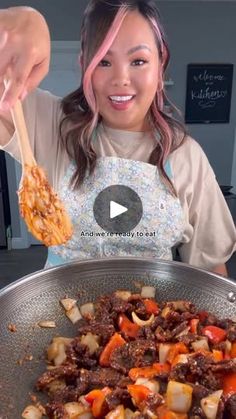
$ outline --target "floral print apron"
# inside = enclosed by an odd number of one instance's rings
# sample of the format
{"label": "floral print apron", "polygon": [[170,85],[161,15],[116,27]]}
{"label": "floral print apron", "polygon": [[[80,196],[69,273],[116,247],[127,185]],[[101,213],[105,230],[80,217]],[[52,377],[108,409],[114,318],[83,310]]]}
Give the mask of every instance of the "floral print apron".
{"label": "floral print apron", "polygon": [[[93,174],[86,177],[79,190],[73,191],[69,184],[75,169],[74,163],[70,163],[67,171],[59,186],[58,194],[64,203],[74,227],[73,237],[64,245],[49,247],[46,267],[50,267],[71,261],[89,258],[100,258],[112,256],[128,256],[158,258],[170,260],[172,256],[172,248],[181,241],[184,228],[184,216],[179,199],[172,195],[160,177],[157,167],[148,163],[115,157],[99,157]],[[111,185],[124,185],[134,190],[141,199],[143,207],[143,215],[138,225],[131,232],[114,234],[107,233],[96,223],[93,212],[94,201],[100,192]],[[170,166],[168,162],[165,168],[169,177],[171,177]]]}

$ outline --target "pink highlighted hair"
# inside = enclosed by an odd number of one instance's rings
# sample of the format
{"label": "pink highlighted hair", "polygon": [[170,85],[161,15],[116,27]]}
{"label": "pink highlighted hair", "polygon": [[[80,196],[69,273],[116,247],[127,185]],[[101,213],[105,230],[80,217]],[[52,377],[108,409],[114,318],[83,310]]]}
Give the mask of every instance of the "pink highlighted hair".
{"label": "pink highlighted hair", "polygon": [[158,70],[160,83],[149,112],[149,116],[157,144],[150,157],[149,163],[157,166],[164,181],[175,196],[176,194],[174,187],[164,168],[165,163],[170,153],[183,143],[186,133],[184,125],[164,111],[167,103],[172,110],[177,110],[170,102],[166,96],[164,89],[164,81],[165,71],[169,62],[169,51],[164,32],[159,19],[159,14],[154,0],[91,0],[85,11],[81,32],[81,50],[80,61],[82,74],[80,87],[62,100],[62,106],[65,116],[60,127],[62,141],[67,151],[76,163],[76,169],[70,184],[77,188],[82,184],[88,170],[90,175],[96,166],[96,154],[91,145],[92,139],[100,119],[92,84],[92,76],[96,67],[108,51],[118,33],[126,14],[130,11],[137,10],[147,19],[155,35],[161,65]]}

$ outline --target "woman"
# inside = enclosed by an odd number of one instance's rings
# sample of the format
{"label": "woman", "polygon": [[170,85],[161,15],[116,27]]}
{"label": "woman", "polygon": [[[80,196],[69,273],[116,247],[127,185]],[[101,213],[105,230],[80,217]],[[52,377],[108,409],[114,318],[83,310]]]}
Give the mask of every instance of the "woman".
{"label": "woman", "polygon": [[[17,98],[24,99],[24,109],[31,141],[37,162],[45,168],[53,185],[65,204],[74,226],[73,238],[65,245],[50,248],[46,267],[81,258],[128,255],[171,259],[173,247],[177,247],[182,261],[226,275],[225,263],[235,250],[236,237],[235,226],[206,157],[199,145],[186,134],[184,127],[164,111],[165,96],[164,87],[164,77],[169,58],[169,51],[154,0],[149,0],[91,0],[86,10],[82,24],[80,61],[82,72],[81,85],[77,90],[62,100],[45,92],[35,89],[48,70],[50,47],[48,28],[44,19],[37,11],[27,8],[12,8],[0,12],[1,42],[1,58],[0,71],[3,78],[7,68],[10,75],[8,84],[2,95],[1,106],[1,147],[19,160],[19,152],[9,110]],[[135,191],[141,199],[143,207],[143,215],[138,225],[132,230],[133,236],[104,233],[95,221],[93,211],[94,202],[99,193],[112,185],[124,185]]]}

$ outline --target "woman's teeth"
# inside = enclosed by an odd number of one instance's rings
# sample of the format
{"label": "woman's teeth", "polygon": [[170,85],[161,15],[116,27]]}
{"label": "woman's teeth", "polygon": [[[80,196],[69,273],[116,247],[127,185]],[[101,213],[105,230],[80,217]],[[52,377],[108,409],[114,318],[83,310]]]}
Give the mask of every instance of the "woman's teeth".
{"label": "woman's teeth", "polygon": [[121,102],[125,102],[130,100],[135,96],[109,96],[110,100],[113,100],[111,101],[119,103]]}

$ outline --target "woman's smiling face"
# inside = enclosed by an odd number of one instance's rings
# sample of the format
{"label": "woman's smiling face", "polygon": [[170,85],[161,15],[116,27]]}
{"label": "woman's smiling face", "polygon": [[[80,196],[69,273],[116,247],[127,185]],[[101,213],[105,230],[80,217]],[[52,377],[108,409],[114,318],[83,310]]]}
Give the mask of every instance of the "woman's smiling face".
{"label": "woman's smiling face", "polygon": [[134,131],[144,131],[149,129],[147,114],[158,88],[159,82],[158,78],[160,62],[154,34],[148,21],[137,11],[132,11],[127,14],[115,39],[109,50],[103,59],[95,69],[92,78],[92,84],[98,106],[99,112],[105,124],[113,128]]}

